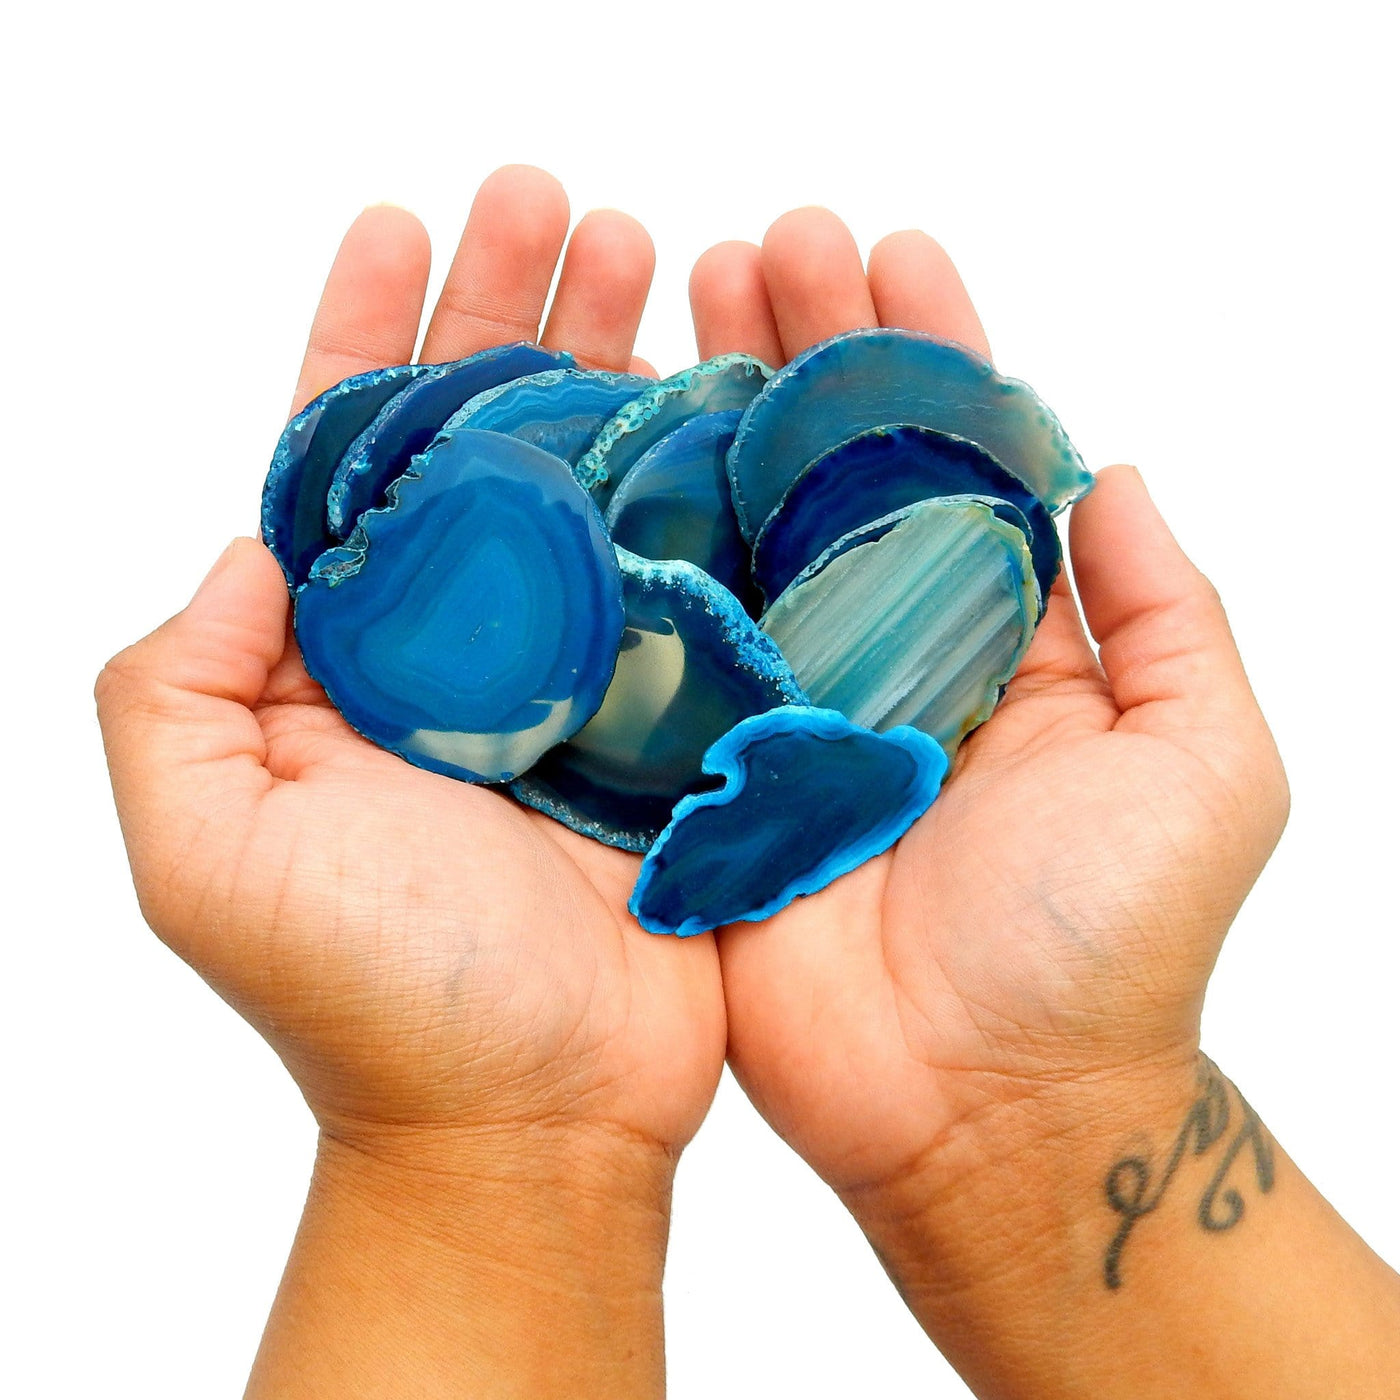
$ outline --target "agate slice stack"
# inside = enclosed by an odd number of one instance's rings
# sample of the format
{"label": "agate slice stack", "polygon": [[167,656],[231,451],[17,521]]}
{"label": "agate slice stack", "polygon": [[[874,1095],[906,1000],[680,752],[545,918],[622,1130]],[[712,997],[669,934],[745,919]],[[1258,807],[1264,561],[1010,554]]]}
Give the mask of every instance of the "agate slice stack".
{"label": "agate slice stack", "polygon": [[500,347],[449,365],[395,367],[344,380],[293,418],[277,447],[264,491],[262,528],[295,596],[295,629],[308,669],[355,730],[414,764],[461,781],[504,785],[516,799],[597,840],[645,855],[629,907],[647,930],[688,935],[731,922],[765,918],[890,847],[933,802],[959,743],[990,715],[1032,637],[1061,562],[1053,516],[1093,482],[1050,410],[1030,391],[963,347],[913,332],[856,330],[810,348],[776,373],[747,355],[723,355],[661,381],[578,369],[568,356],[525,344]]}

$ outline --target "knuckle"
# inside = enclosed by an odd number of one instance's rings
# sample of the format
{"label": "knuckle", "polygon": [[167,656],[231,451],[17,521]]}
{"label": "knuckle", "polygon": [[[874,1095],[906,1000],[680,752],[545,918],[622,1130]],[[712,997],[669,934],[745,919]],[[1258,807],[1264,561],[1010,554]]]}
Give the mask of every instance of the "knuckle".
{"label": "knuckle", "polygon": [[140,649],[142,644],[138,643],[122,650],[109,659],[98,674],[94,687],[94,696],[100,716],[110,714],[119,708],[123,708],[133,694],[138,694],[144,687],[145,681]]}

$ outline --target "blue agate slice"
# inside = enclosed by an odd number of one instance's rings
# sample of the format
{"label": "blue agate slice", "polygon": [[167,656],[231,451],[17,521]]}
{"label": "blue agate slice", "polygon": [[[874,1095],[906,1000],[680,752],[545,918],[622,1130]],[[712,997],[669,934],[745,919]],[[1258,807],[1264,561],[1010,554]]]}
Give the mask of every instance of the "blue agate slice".
{"label": "blue agate slice", "polygon": [[516,797],[582,833],[623,849],[645,851],[669,821],[676,802],[705,783],[700,764],[708,747],[742,719],[787,704],[806,704],[806,698],[775,644],[757,628],[733,596],[701,570],[683,561],[648,561],[619,548],[626,622],[613,680],[596,715],[569,742],[551,750],[511,788]]}
{"label": "blue agate slice", "polygon": [[464,429],[443,437],[391,486],[385,507],[365,513],[346,544],[323,553],[296,598],[295,625],[305,664],[347,721],[361,734],[423,768],[470,781],[498,782],[511,779],[549,748],[577,732],[598,708],[611,678],[623,625],[620,573],[598,511],[563,461],[527,443],[496,434]]}
{"label": "blue agate slice", "polygon": [[965,734],[989,716],[1035,632],[1038,592],[1023,530],[998,517],[991,502],[971,497],[947,497],[919,503],[865,529],[874,537],[848,548],[839,541],[780,596],[759,624],[777,643],[814,704],[839,710],[856,724],[878,730],[909,723],[937,740],[951,756]]}
{"label": "blue agate slice", "polygon": [[685,421],[699,415],[746,408],[773,372],[766,364],[747,354],[734,353],[718,356],[659,381],[650,381],[647,388],[604,425],[576,468],[580,480],[606,500],[648,450]]}
{"label": "blue agate slice", "polygon": [[765,919],[801,895],[812,894],[894,844],[935,799],[949,764],[941,747],[918,730],[901,726],[879,735],[856,726],[832,710],[789,707],[743,721],[707,750],[703,772],[723,778],[723,787],[683,798],[672,820],[645,858],[628,908],[650,932],[691,935],[736,921]]}
{"label": "blue agate slice", "polygon": [[593,443],[602,427],[627,403],[656,381],[632,374],[572,369],[557,369],[525,376],[474,396],[446,422],[444,432],[464,427],[506,434],[539,447],[575,466]]}
{"label": "blue agate slice", "polygon": [[409,466],[413,457],[426,449],[451,415],[476,394],[526,375],[573,365],[573,356],[523,342],[491,348],[462,360],[427,367],[385,405],[344,454],[332,478],[326,504],[330,532],[343,540],[364,511],[380,504],[387,486]]}
{"label": "blue agate slice", "polygon": [[[911,512],[911,507],[904,507],[885,516],[858,526],[831,544],[800,572],[789,587],[803,582],[821,572],[835,559],[857,547],[881,539],[906,520]],[[983,505],[996,517],[1020,532],[1024,540],[1029,540],[1030,528],[1025,517],[1018,508],[1004,499],[972,495],[961,495],[954,497],[928,498],[955,505],[971,502]]]}
{"label": "blue agate slice", "polygon": [[347,447],[372,422],[382,407],[424,371],[424,366],[408,365],[376,370],[345,379],[317,397],[290,421],[277,444],[264,487],[261,505],[261,537],[281,565],[289,586],[294,589],[304,581],[317,556],[340,540],[327,527],[327,493],[335,471]]}
{"label": "blue agate slice", "polygon": [[1024,524],[1043,605],[1060,567],[1061,553],[1055,524],[1039,498],[976,443],[911,425],[893,425],[864,432],[830,449],[807,466],[760,529],[753,545],[752,572],[769,601],[774,599],[832,543],[866,523],[937,495],[971,495],[1004,499],[1017,508],[1016,521]]}
{"label": "blue agate slice", "polygon": [[748,408],[728,459],[736,513],[744,537],[750,541],[806,466],[830,447],[872,428],[890,424],[913,424],[967,439],[983,447],[1055,512],[1086,492],[1093,479],[1052,413],[1026,384],[1000,377],[985,359],[954,343],[909,331],[876,329],[850,331],[807,349],[775,374]]}
{"label": "blue agate slice", "polygon": [[725,462],[742,411],[736,410],[693,417],[660,440],[637,461],[609,501],[605,519],[615,543],[644,558],[679,559],[694,563],[739,597],[753,616],[758,606],[749,570],[749,554],[734,517]]}

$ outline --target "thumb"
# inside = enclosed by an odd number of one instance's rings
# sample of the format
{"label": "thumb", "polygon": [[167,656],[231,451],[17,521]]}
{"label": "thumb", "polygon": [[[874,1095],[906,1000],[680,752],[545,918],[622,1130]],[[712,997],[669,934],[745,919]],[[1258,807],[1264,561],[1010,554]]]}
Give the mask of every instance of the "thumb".
{"label": "thumb", "polygon": [[284,649],[289,599],[279,568],[265,547],[253,539],[238,539],[227,548],[184,611],[110,661],[97,681],[96,700],[118,809],[138,889],[153,924],[159,922],[147,899],[210,875],[192,857],[195,836],[246,820],[259,797],[271,787],[262,731],[252,711]]}
{"label": "thumb", "polygon": [[1262,722],[1220,599],[1212,585],[1185,555],[1155,507],[1136,468],[1118,465],[1099,472],[1094,489],[1074,509],[1071,524],[1071,550],[1075,579],[1088,625],[1100,648],[1100,659],[1118,707],[1132,727],[1162,734],[1170,730],[1227,728]]}

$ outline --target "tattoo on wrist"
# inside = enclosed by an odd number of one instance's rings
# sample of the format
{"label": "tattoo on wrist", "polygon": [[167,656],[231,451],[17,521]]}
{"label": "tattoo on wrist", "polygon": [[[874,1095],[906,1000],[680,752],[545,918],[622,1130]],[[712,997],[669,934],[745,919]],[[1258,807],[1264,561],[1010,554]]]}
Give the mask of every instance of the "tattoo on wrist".
{"label": "tattoo on wrist", "polygon": [[[1201,1229],[1215,1233],[1233,1228],[1245,1215],[1245,1202],[1239,1190],[1226,1182],[1244,1148],[1251,1148],[1255,1180],[1261,1194],[1270,1190],[1274,1181],[1273,1146],[1264,1126],[1246,1100],[1209,1060],[1204,1060],[1198,1075],[1199,1093],[1188,1112],[1160,1175],[1155,1180],[1150,1157],[1126,1156],[1114,1164],[1104,1181],[1108,1206],[1123,1218],[1105,1253],[1103,1276],[1106,1287],[1114,1291],[1122,1286],[1121,1264],[1123,1249],[1139,1220],[1157,1209],[1188,1152],[1194,1157],[1203,1157],[1222,1141],[1232,1126],[1236,1127],[1197,1205],[1196,1218]],[[1230,1091],[1240,1107],[1237,1127],[1233,1121]]]}

